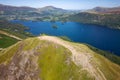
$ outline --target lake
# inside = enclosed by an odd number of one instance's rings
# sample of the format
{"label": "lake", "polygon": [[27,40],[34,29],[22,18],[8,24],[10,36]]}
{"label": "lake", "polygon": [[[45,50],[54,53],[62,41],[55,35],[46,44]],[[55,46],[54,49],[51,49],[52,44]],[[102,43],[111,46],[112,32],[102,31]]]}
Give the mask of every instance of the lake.
{"label": "lake", "polygon": [[[96,25],[85,24],[74,22],[67,22],[63,24],[64,23],[58,22],[54,22],[56,23],[50,22],[36,22],[28,21],[12,20],[14,21],[10,21],[16,23],[20,23],[30,28],[29,32],[33,33],[35,35],[41,35],[39,34],[43,33],[56,36],[66,36],[70,38],[72,40],[76,42],[85,43],[89,44],[100,49],[108,51],[120,56],[120,30],[112,29],[108,28],[104,26],[100,26]],[[52,26],[54,25],[58,27],[57,28],[53,28]]]}

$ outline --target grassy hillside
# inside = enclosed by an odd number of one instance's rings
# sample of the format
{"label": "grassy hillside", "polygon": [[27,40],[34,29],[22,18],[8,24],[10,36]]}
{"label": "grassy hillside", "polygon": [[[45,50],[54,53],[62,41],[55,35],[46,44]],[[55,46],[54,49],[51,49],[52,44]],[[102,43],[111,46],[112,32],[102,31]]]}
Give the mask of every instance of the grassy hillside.
{"label": "grassy hillside", "polygon": [[83,23],[94,24],[106,26],[111,28],[118,29],[120,28],[120,22],[119,24],[120,20],[120,14],[113,14],[115,13],[111,14],[107,14],[99,13],[101,14],[97,13],[98,14],[94,13],[83,12],[75,15],[72,15],[66,18],[67,19],[70,21],[80,22]]}
{"label": "grassy hillside", "polygon": [[99,49],[94,47],[87,44],[86,44],[89,48],[98,54],[102,55],[103,56],[113,62],[119,65],[120,65],[120,57],[113,54],[112,53],[101,50],[99,50]]}
{"label": "grassy hillside", "polygon": [[16,43],[18,40],[11,37],[7,36],[3,34],[0,34],[0,48],[5,48],[10,46]]}
{"label": "grassy hillside", "polygon": [[21,38],[25,39],[25,38],[33,36],[31,33],[27,32],[24,31],[30,29],[20,24],[14,23],[9,22],[9,21],[4,20],[0,20],[0,30],[10,33]]}
{"label": "grassy hillside", "polygon": [[0,20],[0,49],[8,47],[23,39],[30,37],[34,37],[33,36],[31,33],[27,32],[24,31],[28,29],[28,28],[20,24],[12,23],[9,22],[5,20]]}
{"label": "grassy hillside", "polygon": [[30,80],[28,79],[35,80],[80,80],[119,80],[120,78],[120,66],[112,62],[103,56],[100,55],[95,51],[87,46],[88,45],[76,43],[65,41],[62,39],[56,37],[48,36],[42,36],[38,38],[31,38],[21,41],[14,45],[1,51],[0,54],[0,79],[3,80],[8,80],[8,78],[11,78],[12,80],[16,79],[25,80]]}

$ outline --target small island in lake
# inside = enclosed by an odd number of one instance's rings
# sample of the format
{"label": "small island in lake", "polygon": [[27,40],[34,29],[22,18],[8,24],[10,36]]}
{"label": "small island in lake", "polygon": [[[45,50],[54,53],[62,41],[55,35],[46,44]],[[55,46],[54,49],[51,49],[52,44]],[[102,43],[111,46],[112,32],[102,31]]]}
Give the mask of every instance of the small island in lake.
{"label": "small island in lake", "polygon": [[58,27],[55,23],[54,25],[53,23],[52,28],[57,29]]}

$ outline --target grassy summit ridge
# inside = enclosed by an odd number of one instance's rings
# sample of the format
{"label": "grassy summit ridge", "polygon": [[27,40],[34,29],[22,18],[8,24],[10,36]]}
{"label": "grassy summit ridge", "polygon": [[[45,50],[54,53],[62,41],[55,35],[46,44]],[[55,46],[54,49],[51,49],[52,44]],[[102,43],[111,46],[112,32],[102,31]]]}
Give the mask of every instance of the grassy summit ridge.
{"label": "grassy summit ridge", "polygon": [[1,51],[0,54],[0,79],[3,80],[7,80],[10,78],[13,80],[17,79],[20,80],[30,80],[28,79],[35,80],[119,80],[120,78],[120,66],[112,62],[103,56],[100,55],[96,52],[88,47],[87,45],[83,44],[76,43],[72,42],[65,41],[59,38],[51,36],[40,36],[42,37],[34,38],[29,38],[25,40],[21,41],[14,45]]}

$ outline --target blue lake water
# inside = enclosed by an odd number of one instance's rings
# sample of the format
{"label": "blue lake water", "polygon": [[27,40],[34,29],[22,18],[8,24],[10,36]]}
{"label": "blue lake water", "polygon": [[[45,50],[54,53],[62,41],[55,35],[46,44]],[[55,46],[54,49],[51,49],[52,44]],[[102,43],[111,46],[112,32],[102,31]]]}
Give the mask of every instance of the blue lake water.
{"label": "blue lake water", "polygon": [[29,32],[33,33],[34,35],[38,35],[42,33],[49,34],[49,35],[62,36],[66,36],[70,38],[72,40],[76,42],[80,42],[89,44],[100,49],[108,51],[120,56],[120,30],[111,29],[103,26],[93,25],[88,24],[84,24],[73,22],[67,22],[63,24],[60,22],[55,22],[54,24],[58,26],[58,28],[56,29],[52,27],[53,23],[51,22],[39,22],[25,21],[15,20],[11,22],[20,23],[30,28]]}

